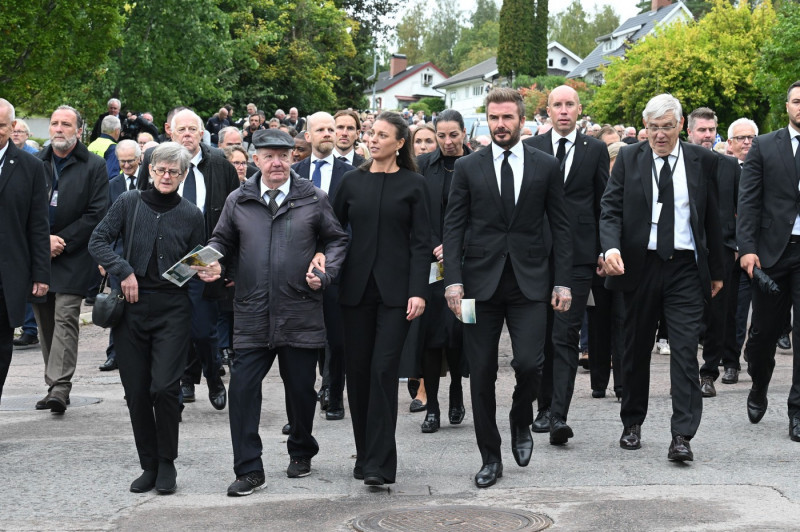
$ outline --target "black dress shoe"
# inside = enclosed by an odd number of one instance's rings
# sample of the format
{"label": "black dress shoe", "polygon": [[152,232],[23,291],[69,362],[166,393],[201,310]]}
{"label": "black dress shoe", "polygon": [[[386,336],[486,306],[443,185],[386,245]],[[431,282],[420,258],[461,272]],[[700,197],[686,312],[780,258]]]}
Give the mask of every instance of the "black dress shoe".
{"label": "black dress shoe", "polygon": [[183,398],[183,403],[195,402],[195,391],[193,383],[186,383],[181,385],[182,396]]}
{"label": "black dress shoe", "polygon": [[548,433],[550,429],[550,419],[551,413],[549,408],[542,410],[538,411],[537,415],[531,427],[531,431],[538,433]]}
{"label": "black dress shoe", "polygon": [[427,409],[427,405],[423,403],[418,399],[413,399],[410,405],[409,410],[414,413],[419,412],[425,411]]}
{"label": "black dress shoe", "polygon": [[800,442],[800,417],[796,416],[790,420],[790,427],[789,431],[790,439],[797,442]]}
{"label": "black dress shoe", "polygon": [[751,389],[747,399],[747,409],[748,417],[751,423],[757,423],[764,417],[768,404],[767,393]]}
{"label": "black dress shoe", "polygon": [[779,338],[777,342],[777,346],[778,348],[786,350],[791,349],[791,343],[790,339],[789,334],[784,334],[779,337]]}
{"label": "black dress shoe", "polygon": [[104,363],[99,366],[99,371],[108,371],[117,370],[118,368],[117,361],[116,363],[115,357],[108,357]]}
{"label": "black dress shoe", "polygon": [[668,450],[668,459],[672,461],[693,461],[693,454],[690,447],[689,441],[680,435],[674,435]]}
{"label": "black dress shoe", "polygon": [[158,471],[155,483],[155,487],[157,492],[164,495],[171,494],[175,492],[177,488],[176,477],[177,479],[177,473],[173,461],[169,460],[159,460],[159,464]]}
{"label": "black dress shoe", "polygon": [[734,368],[726,368],[720,381],[724,384],[734,384],[738,382],[738,377],[739,371]]}
{"label": "black dress shoe", "polygon": [[573,430],[558,416],[551,416],[550,437],[550,445],[562,445],[567,443],[569,438],[574,436]]}
{"label": "black dress shoe", "polygon": [[331,405],[328,408],[325,415],[326,420],[340,420],[344,418],[344,410],[343,405],[340,404],[335,406]]}
{"label": "black dress shoe", "polygon": [[287,423],[282,428],[281,432],[285,435],[289,435],[291,432],[291,424]]}
{"label": "black dress shoe", "polygon": [[714,384],[714,379],[710,376],[701,376],[700,382],[701,384],[701,392],[703,397],[705,398],[716,397],[716,390]]}
{"label": "black dress shoe", "polygon": [[381,486],[385,484],[385,480],[381,477],[377,475],[365,475],[363,481],[365,485],[372,486]]}
{"label": "black dress shoe", "polygon": [[533,445],[533,441],[531,433],[526,423],[521,425],[511,422],[511,440],[512,454],[515,460],[520,467],[524,467],[528,465],[532,455]]}
{"label": "black dress shoe", "polygon": [[619,441],[620,447],[627,450],[635,450],[641,448],[641,427],[638,425],[632,425],[628,427],[625,427],[622,435]]}
{"label": "black dress shoe", "polygon": [[148,492],[154,488],[156,483],[157,471],[144,470],[140,477],[133,481],[130,487],[130,492],[137,493],[144,493]]}
{"label": "black dress shoe", "polygon": [[67,401],[57,396],[51,395],[48,399],[46,403],[46,407],[50,409],[52,413],[60,414],[65,412],[67,408]]}
{"label": "black dress shoe", "polygon": [[486,488],[495,484],[498,478],[502,478],[503,468],[502,463],[498,462],[497,463],[485,464],[475,476],[474,479],[475,483],[478,488]]}
{"label": "black dress shoe", "polygon": [[453,425],[457,425],[461,423],[465,416],[465,406],[462,404],[458,405],[451,405],[449,411],[449,423]]}
{"label": "black dress shoe", "polygon": [[50,408],[46,405],[50,397],[49,394],[35,403],[35,409],[38,410],[46,410]]}
{"label": "black dress shoe", "polygon": [[362,466],[355,465],[353,471],[353,475],[354,479],[360,480],[364,480],[364,475]]}
{"label": "black dress shoe", "polygon": [[39,344],[38,336],[34,335],[31,335],[27,333],[23,333],[20,337],[13,340],[13,346],[20,347],[26,347],[34,345]]}
{"label": "black dress shoe", "polygon": [[213,407],[218,410],[222,410],[225,408],[227,401],[227,396],[226,389],[223,383],[221,381],[216,385],[212,386],[209,390],[209,399]]}
{"label": "black dress shoe", "polygon": [[603,398],[606,396],[606,392],[603,388],[603,390],[592,390],[592,398]]}
{"label": "black dress shoe", "polygon": [[425,419],[421,425],[421,433],[434,433],[438,431],[440,427],[440,421],[439,414],[432,412],[428,412]]}
{"label": "black dress shoe", "polygon": [[330,388],[327,386],[323,386],[320,390],[318,394],[320,405],[320,410],[326,411],[330,406]]}

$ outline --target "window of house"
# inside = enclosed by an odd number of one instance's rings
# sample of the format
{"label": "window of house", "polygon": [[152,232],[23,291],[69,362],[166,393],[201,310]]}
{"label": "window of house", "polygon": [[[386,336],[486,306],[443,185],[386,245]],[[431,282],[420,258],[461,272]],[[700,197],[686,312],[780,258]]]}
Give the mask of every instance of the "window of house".
{"label": "window of house", "polygon": [[548,65],[549,67],[553,67],[554,63],[553,59],[548,59]]}
{"label": "window of house", "polygon": [[432,85],[433,81],[433,75],[429,73],[423,73],[422,76],[422,82],[424,86],[428,86]]}
{"label": "window of house", "polygon": [[481,84],[482,85],[477,85],[473,86],[472,93],[473,96],[481,96],[483,93],[483,85]]}

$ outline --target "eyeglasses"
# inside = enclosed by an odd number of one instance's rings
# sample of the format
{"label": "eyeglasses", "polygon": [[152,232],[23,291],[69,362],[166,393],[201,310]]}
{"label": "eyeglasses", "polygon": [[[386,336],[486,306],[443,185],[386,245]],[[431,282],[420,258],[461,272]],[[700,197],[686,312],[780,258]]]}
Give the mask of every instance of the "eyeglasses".
{"label": "eyeglasses", "polygon": [[22,130],[12,130],[12,134],[28,134],[28,131]]}
{"label": "eyeglasses", "polygon": [[245,167],[247,166],[247,162],[245,161],[231,161],[231,165],[232,164],[237,167]]}
{"label": "eyeglasses", "polygon": [[754,140],[755,136],[751,135],[746,135],[742,136],[734,136],[729,138],[736,140],[738,142],[742,143],[747,142],[751,142]]}
{"label": "eyeglasses", "polygon": [[647,126],[646,128],[649,133],[657,134],[658,132],[669,133],[676,129],[677,125],[669,125],[667,126]]}
{"label": "eyeglasses", "polygon": [[158,167],[154,168],[151,167],[156,176],[161,177],[166,173],[172,178],[177,178],[182,174],[181,170],[177,169],[172,169],[162,168]]}

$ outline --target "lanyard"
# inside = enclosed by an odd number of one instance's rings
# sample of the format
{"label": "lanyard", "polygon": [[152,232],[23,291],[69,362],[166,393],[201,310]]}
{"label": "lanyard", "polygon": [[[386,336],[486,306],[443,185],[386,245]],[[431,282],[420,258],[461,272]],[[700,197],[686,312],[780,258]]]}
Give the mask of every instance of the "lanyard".
{"label": "lanyard", "polygon": [[575,146],[575,142],[572,142],[570,147],[569,148],[565,153],[564,157],[560,163],[560,169],[562,176],[566,178],[564,174],[566,165],[566,163],[571,152],[574,148]]}
{"label": "lanyard", "polygon": [[[656,170],[655,159],[651,160],[653,178],[656,184],[657,189],[659,190],[659,194],[658,203],[661,203],[660,198],[660,189],[659,176]],[[680,159],[682,152],[682,148],[679,143],[678,148],[678,154],[675,163],[672,165],[669,176],[671,181],[674,174],[675,169]],[[664,164],[669,164],[665,160]]]}

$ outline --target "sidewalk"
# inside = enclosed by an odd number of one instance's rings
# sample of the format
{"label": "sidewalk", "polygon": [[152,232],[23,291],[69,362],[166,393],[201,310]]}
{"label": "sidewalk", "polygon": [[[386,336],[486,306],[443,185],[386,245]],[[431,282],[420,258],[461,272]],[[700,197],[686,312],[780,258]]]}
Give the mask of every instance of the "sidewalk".
{"label": "sidewalk", "polygon": [[[617,446],[622,427],[612,389],[605,399],[591,399],[588,373],[579,369],[569,422],[577,435],[564,447],[549,446],[546,434],[534,434],[534,456],[528,468],[518,468],[510,454],[508,413],[514,377],[509,365],[509,343],[504,334],[498,383],[498,421],[503,439],[505,474],[493,488],[478,490],[471,480],[481,465],[468,401],[466,421],[458,427],[446,423],[436,434],[421,434],[419,428],[425,413],[408,413],[409,396],[401,384],[397,435],[399,454],[398,483],[387,488],[368,488],[351,476],[355,453],[349,411],[342,422],[316,417],[315,434],[321,449],[307,478],[287,479],[286,437],[279,432],[286,420],[284,397],[276,367],[265,380],[261,426],[267,482],[265,489],[245,498],[229,498],[224,493],[233,476],[227,409],[218,413],[209,403],[204,383],[197,387],[197,402],[186,405],[181,426],[177,494],[170,496],[129,493],[128,485],[140,472],[118,372],[97,371],[104,359],[108,332],[89,324],[81,328],[80,353],[70,407],[62,417],[33,409],[33,403],[45,394],[39,348],[16,350],[0,407],[0,530],[202,530],[349,531],[354,520],[371,513],[423,507],[431,511],[453,504],[451,527],[399,520],[375,530],[478,530],[466,507],[533,512],[553,520],[552,530],[796,530],[800,510],[800,444],[789,440],[786,402],[791,378],[792,357],[780,352],[769,395],[770,407],[761,424],[749,424],[744,406],[751,379],[744,372],[738,385],[717,384],[718,396],[705,401],[700,431],[692,442],[696,461],[684,465],[667,462],[669,436],[668,356],[653,355],[650,410],[642,432],[643,448],[637,451],[624,451]],[[508,530],[498,521],[482,530]],[[418,509],[413,515],[422,518],[428,514]],[[27,410],[8,410],[16,404]],[[443,408],[447,407],[443,380]]]}

